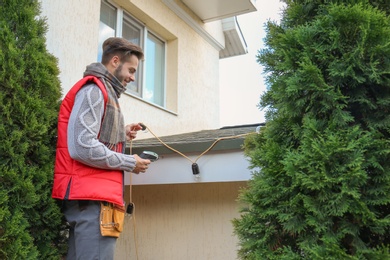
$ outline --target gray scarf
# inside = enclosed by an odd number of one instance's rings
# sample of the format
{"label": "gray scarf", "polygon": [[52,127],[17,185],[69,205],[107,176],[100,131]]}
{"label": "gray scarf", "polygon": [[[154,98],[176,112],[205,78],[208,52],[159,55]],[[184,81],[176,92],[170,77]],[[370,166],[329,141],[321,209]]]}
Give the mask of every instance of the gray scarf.
{"label": "gray scarf", "polygon": [[[117,145],[120,143],[124,144],[126,142],[125,128],[123,115],[120,108],[118,100],[120,96],[126,89],[116,77],[109,72],[103,64],[99,63],[93,63],[88,65],[84,73],[84,77],[91,75],[97,77],[102,81],[105,86],[107,91],[108,97],[106,104],[102,123],[99,135],[99,140],[103,143],[110,149],[119,152],[117,149]],[[124,145],[122,146],[124,149]]]}

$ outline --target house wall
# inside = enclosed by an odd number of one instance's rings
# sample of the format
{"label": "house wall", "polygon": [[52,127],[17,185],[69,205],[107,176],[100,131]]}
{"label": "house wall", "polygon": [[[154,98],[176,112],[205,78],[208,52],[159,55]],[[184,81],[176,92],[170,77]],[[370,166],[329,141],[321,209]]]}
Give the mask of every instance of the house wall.
{"label": "house wall", "polygon": [[[246,182],[228,182],[223,183],[176,184],[166,185],[148,185],[132,186],[132,198],[135,205],[135,215],[131,218],[126,216],[124,230],[117,242],[116,260],[135,259],[153,260],[158,259],[181,260],[185,259],[198,260],[230,260],[237,259],[237,238],[234,234],[231,219],[239,217],[237,200],[239,188],[245,187]],[[129,201],[129,186],[126,186],[126,197]]]}
{"label": "house wall", "polygon": [[41,0],[41,15],[46,17],[48,29],[46,35],[47,50],[51,53],[58,59],[58,64],[60,71],[59,79],[60,78],[63,94],[64,96],[73,84],[81,78],[87,65],[96,61],[98,48],[98,27],[100,15],[100,1],[88,0],[81,1],[75,0]]}
{"label": "house wall", "polygon": [[[182,20],[160,0],[112,0],[116,4],[122,7],[156,33],[166,40],[167,44],[167,102],[165,110],[128,94],[123,94],[119,100],[124,114],[126,123],[143,122],[152,129],[159,136],[176,134],[206,129],[214,129],[219,127],[219,51],[191,28],[187,23]],[[60,78],[64,95],[81,77],[87,65],[96,61],[98,49],[98,29],[100,13],[100,0],[85,0],[81,1],[73,0],[41,0],[42,6],[42,16],[46,17],[48,26],[47,37],[47,49],[58,58],[60,73]],[[217,40],[223,42],[223,36],[220,22],[214,22],[203,26],[205,30]],[[151,133],[140,135],[141,139],[151,137]]]}

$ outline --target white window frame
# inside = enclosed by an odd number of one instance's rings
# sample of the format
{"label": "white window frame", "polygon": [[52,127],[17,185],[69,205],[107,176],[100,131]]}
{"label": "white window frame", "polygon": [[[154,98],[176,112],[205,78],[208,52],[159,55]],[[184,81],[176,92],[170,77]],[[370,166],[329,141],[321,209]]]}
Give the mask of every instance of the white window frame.
{"label": "white window frame", "polygon": [[[161,106],[159,107],[165,108],[166,104],[166,97],[167,93],[166,86],[166,75],[167,63],[166,59],[167,55],[167,42],[155,32],[146,27],[143,23],[134,17],[128,12],[119,6],[112,2],[108,0],[101,0],[101,4],[102,3],[109,5],[116,9],[117,15],[116,23],[115,36],[118,37],[122,37],[123,29],[123,24],[125,20],[130,23],[134,26],[139,28],[141,32],[140,37],[140,46],[144,51],[145,59],[139,63],[138,69],[139,73],[139,78],[135,80],[138,81],[137,91],[131,90],[128,87],[125,93],[130,94],[130,95],[143,100],[156,106]],[[152,101],[145,100],[144,96],[146,84],[146,66],[148,61],[147,57],[148,55],[146,47],[147,39],[149,33],[154,37],[161,41],[163,44],[164,57],[162,61],[163,66],[162,71],[163,76],[162,89],[163,95],[161,104],[155,103]],[[98,47],[101,48],[101,46]]]}

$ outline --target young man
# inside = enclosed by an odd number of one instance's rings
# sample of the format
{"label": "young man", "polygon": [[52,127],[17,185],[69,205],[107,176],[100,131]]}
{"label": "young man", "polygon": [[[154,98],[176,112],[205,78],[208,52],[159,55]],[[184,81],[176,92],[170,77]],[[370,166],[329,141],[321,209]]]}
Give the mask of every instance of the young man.
{"label": "young man", "polygon": [[124,154],[126,140],[130,140],[136,137],[137,131],[143,128],[138,124],[132,124],[125,126],[118,100],[120,96],[126,89],[126,84],[134,80],[139,61],[143,58],[143,53],[141,48],[122,38],[113,37],[106,40],[103,44],[102,62],[89,65],[84,73],[84,77],[68,92],[61,105],[58,122],[58,136],[52,197],[63,201],[63,208],[65,217],[70,226],[68,259],[113,259],[116,239],[120,231],[113,235],[103,233],[104,224],[113,229],[123,225],[123,219],[118,221],[112,217],[105,224],[101,223],[101,210],[108,206],[110,213],[115,208],[124,209],[123,190],[124,185],[123,171],[129,171],[135,173],[145,172],[151,162],[136,155],[128,155]]}

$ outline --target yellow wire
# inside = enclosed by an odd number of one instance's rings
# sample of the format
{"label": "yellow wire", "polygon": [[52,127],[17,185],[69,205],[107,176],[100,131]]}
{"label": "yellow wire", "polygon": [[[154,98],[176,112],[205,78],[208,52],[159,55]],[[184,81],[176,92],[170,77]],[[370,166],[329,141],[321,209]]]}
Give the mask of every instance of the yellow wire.
{"label": "yellow wire", "polygon": [[[133,204],[132,221],[133,219],[133,234],[135,249],[136,255],[136,259],[138,260],[139,258],[138,251],[138,247],[136,235],[136,227],[135,210],[135,203],[133,203],[132,198],[132,174],[130,171],[130,192],[129,190],[130,194],[129,193],[130,200],[129,202]],[[132,140],[131,138],[130,143],[129,153],[131,156],[132,152]]]}
{"label": "yellow wire", "polygon": [[148,126],[144,125],[150,132],[154,137],[158,139],[159,142],[172,151],[177,153],[179,154],[190,161],[190,162],[195,163],[197,162],[199,158],[211,150],[219,141],[224,140],[230,139],[234,139],[245,136],[255,133],[256,132],[251,132],[249,133],[232,136],[222,137],[215,140],[212,145],[197,157],[194,161],[190,159],[190,158],[179,151],[175,149],[168,145],[163,141],[155,134],[150,129]]}
{"label": "yellow wire", "polygon": [[133,202],[133,214],[132,212],[133,216],[132,215],[133,223],[133,235],[135,247],[136,257],[137,260],[139,259],[138,250],[138,246],[136,234],[136,224],[135,209],[135,205]]}

